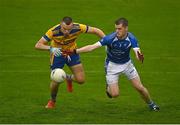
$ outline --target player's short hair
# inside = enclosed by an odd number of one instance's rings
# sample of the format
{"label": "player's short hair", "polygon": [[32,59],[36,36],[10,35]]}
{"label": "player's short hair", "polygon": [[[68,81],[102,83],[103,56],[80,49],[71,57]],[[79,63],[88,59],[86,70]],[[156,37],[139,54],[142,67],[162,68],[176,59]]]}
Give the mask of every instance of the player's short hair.
{"label": "player's short hair", "polygon": [[72,18],[67,16],[65,16],[64,18],[63,16],[62,23],[63,21],[66,25],[70,25],[72,22]]}
{"label": "player's short hair", "polygon": [[126,18],[122,17],[122,18],[117,19],[115,22],[116,25],[120,25],[121,24],[126,27],[127,25],[128,27],[128,20]]}

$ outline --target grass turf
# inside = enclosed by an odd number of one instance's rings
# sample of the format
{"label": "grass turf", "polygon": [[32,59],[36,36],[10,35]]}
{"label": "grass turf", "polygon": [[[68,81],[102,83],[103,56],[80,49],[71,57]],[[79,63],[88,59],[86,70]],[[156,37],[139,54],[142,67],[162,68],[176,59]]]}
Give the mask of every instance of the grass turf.
{"label": "grass turf", "polygon": [[[73,0],[66,1],[52,0],[16,0],[10,1],[4,0],[0,0],[0,14],[1,18],[0,23],[1,28],[0,33],[0,100],[1,104],[0,113],[0,123],[91,123],[179,123],[180,119],[180,110],[179,92],[180,86],[178,80],[180,73],[180,50],[178,49],[180,38],[179,34],[180,24],[179,10],[180,4],[179,0],[168,1],[160,0],[132,0],[110,0],[112,1],[80,0],[77,1]],[[49,58],[48,53],[34,50],[34,45],[49,28],[57,24],[62,17],[67,15],[71,16],[77,22],[101,28],[107,34],[114,31],[114,20],[122,16],[128,18],[129,22],[129,31],[133,32],[139,40],[140,45],[145,55],[145,61],[143,65],[134,60],[136,66],[144,84],[149,90],[153,99],[161,108],[160,112],[150,112],[135,90],[131,86],[124,76],[120,78],[120,87],[121,93],[119,98],[115,99],[108,99],[105,94],[104,60],[105,56],[104,48],[99,49],[87,54],[81,54],[81,58],[86,72],[86,83],[83,85],[74,84],[74,93],[67,93],[65,84],[61,85],[59,94],[57,100],[57,106],[55,110],[49,110],[43,109],[49,98]],[[92,35],[81,35],[78,39],[78,47],[96,42],[98,38]],[[65,71],[70,72],[66,66]]]}

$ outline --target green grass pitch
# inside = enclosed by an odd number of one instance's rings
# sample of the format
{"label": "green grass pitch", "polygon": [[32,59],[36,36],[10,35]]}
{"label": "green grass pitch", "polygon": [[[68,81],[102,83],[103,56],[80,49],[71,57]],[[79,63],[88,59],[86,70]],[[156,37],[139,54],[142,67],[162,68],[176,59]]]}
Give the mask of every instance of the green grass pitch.
{"label": "green grass pitch", "polygon": [[[180,71],[180,18],[179,14],[180,4],[180,0],[10,0],[0,0],[0,124],[9,123],[78,123],[132,123],[150,123],[180,123],[180,81],[179,83]],[[74,84],[74,92],[69,94],[66,90],[66,84],[62,84],[59,89],[59,93],[57,99],[57,107],[53,110],[47,110],[44,108],[49,98],[49,56],[48,52],[38,51],[34,49],[34,45],[49,28],[57,24],[62,17],[67,15],[70,16],[77,22],[100,28],[107,34],[114,32],[114,21],[120,17],[126,17],[129,21],[129,31],[134,33],[138,39],[142,50],[145,55],[145,60],[143,65],[136,61],[132,52],[132,57],[144,84],[150,92],[153,99],[161,108],[160,112],[152,112],[148,110],[147,106],[142,100],[136,91],[132,87],[128,80],[124,76],[120,78],[120,97],[113,99],[108,99],[105,94],[105,86],[104,63],[105,53],[103,48],[96,50],[91,53],[81,54],[81,59],[85,69],[86,75],[86,83],[83,85]],[[96,36],[84,34],[80,36],[77,41],[79,47],[93,43],[99,40]],[[66,66],[65,71],[70,72]]]}

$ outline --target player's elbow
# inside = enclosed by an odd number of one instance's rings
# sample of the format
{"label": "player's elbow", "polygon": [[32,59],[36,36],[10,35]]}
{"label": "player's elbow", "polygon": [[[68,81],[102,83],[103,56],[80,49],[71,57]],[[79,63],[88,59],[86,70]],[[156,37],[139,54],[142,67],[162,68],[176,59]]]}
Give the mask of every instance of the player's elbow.
{"label": "player's elbow", "polygon": [[35,49],[39,49],[40,48],[40,44],[38,43],[35,44]]}
{"label": "player's elbow", "polygon": [[43,43],[37,42],[35,46],[35,49],[40,49],[41,48],[41,44]]}
{"label": "player's elbow", "polygon": [[104,32],[101,30],[97,28],[95,28],[94,31],[95,35],[96,34],[102,38],[105,36]]}
{"label": "player's elbow", "polygon": [[35,49],[38,49],[39,47],[38,43],[35,44]]}
{"label": "player's elbow", "polygon": [[94,33],[96,33],[100,32],[100,29],[96,28],[94,28]]}

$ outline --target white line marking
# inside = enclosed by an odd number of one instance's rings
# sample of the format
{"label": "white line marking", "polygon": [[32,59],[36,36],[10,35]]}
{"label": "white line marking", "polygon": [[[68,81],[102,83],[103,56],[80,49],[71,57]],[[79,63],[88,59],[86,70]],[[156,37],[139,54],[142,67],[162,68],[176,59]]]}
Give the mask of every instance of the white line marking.
{"label": "white line marking", "polygon": [[[50,71],[46,70],[16,70],[18,71],[14,70],[1,70],[0,72],[3,73],[45,73],[49,72],[50,74]],[[138,73],[149,74],[176,74],[180,73],[180,72],[176,71],[166,71],[168,72],[160,71],[155,71],[153,72],[140,72]],[[94,71],[85,71],[85,73],[101,73],[105,74],[104,70],[99,71],[97,70],[98,71],[92,70]]]}
{"label": "white line marking", "polygon": [[[51,56],[47,55],[0,55],[0,57],[26,57],[30,58],[35,57],[40,58],[44,57],[49,58]],[[96,55],[82,56],[81,54],[81,57],[86,57],[84,58],[91,57],[89,58],[94,57],[98,58],[103,56]]]}
{"label": "white line marking", "polygon": [[[36,58],[43,58],[44,57],[48,58],[51,56],[47,55],[0,55],[0,57],[24,57],[31,58],[35,57]],[[144,59],[180,59],[180,57],[176,56],[178,57],[174,56],[148,56]],[[105,57],[106,55],[101,56],[99,55],[89,55],[87,56],[81,55],[81,58],[94,58]]]}

